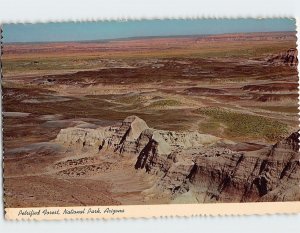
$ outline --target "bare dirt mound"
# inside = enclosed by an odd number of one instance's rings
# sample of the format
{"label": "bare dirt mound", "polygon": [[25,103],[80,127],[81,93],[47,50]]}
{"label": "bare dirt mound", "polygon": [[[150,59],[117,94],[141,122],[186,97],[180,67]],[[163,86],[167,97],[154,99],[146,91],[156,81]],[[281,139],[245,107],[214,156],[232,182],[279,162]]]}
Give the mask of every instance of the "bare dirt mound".
{"label": "bare dirt mound", "polygon": [[298,94],[261,94],[257,93],[259,94],[254,94],[252,97],[252,99],[260,102],[264,102],[279,101],[294,100],[298,98]]}
{"label": "bare dirt mound", "polygon": [[219,94],[223,94],[227,93],[227,91],[222,89],[207,88],[197,87],[190,87],[192,88],[188,88],[184,90],[185,93],[191,95],[210,95]]}
{"label": "bare dirt mound", "polygon": [[266,83],[268,84],[252,85],[247,85],[242,88],[244,90],[258,92],[279,92],[290,91],[297,92],[298,88],[298,83]]}

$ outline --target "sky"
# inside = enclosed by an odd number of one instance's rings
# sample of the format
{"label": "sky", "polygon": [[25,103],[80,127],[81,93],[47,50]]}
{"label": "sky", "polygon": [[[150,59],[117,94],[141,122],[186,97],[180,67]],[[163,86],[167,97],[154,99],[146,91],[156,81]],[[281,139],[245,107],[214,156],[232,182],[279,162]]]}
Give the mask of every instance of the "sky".
{"label": "sky", "polygon": [[195,35],[221,34],[226,33],[264,32],[283,31],[296,31],[296,22],[294,19],[280,18],[275,19],[192,19],[188,20],[180,19],[152,20],[112,21],[86,22],[43,23],[29,24],[3,24],[3,39],[4,43],[19,42],[51,42],[74,41],[104,40],[135,37],[162,36]]}

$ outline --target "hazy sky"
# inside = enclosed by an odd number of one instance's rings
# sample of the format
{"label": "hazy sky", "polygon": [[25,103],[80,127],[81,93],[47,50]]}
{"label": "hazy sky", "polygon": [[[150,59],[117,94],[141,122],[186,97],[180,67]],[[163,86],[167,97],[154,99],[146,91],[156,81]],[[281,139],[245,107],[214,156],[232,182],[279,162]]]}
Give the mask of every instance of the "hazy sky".
{"label": "hazy sky", "polygon": [[296,31],[295,20],[287,19],[198,19],[196,20],[152,20],[130,21],[108,21],[76,23],[72,22],[62,23],[48,23],[26,24],[7,24],[3,26],[3,37],[4,42],[35,42],[58,41],[69,41],[98,40],[134,37],[157,36],[188,35],[215,34],[242,32],[260,32],[283,31]]}

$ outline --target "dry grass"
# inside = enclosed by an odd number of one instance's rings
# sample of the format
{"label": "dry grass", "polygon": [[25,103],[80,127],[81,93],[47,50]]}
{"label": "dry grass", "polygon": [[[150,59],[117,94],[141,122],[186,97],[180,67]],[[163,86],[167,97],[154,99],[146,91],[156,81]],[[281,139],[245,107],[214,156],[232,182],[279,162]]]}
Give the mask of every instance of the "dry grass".
{"label": "dry grass", "polygon": [[254,138],[258,139],[263,138],[269,141],[274,141],[278,140],[287,135],[288,131],[288,127],[287,124],[281,122],[273,119],[255,115],[248,114],[246,113],[236,112],[220,108],[212,108],[202,108],[195,111],[202,115],[206,116],[210,118],[209,122],[214,122],[213,127],[217,123],[223,124],[228,128],[224,129],[226,134],[231,137]]}
{"label": "dry grass", "polygon": [[146,107],[151,108],[162,108],[169,107],[180,106],[181,104],[181,102],[176,100],[166,99],[164,100],[160,100],[153,102],[149,105]]}

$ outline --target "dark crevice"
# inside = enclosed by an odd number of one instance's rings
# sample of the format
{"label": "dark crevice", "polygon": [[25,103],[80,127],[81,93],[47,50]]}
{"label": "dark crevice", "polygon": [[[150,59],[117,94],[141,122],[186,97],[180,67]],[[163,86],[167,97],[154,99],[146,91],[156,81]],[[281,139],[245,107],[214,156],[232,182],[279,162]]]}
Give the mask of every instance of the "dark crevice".
{"label": "dark crevice", "polygon": [[253,183],[255,184],[258,189],[259,193],[260,198],[261,197],[265,195],[265,193],[266,195],[268,191],[267,187],[267,183],[268,183],[266,178],[264,177],[259,177],[261,178],[256,178]]}

